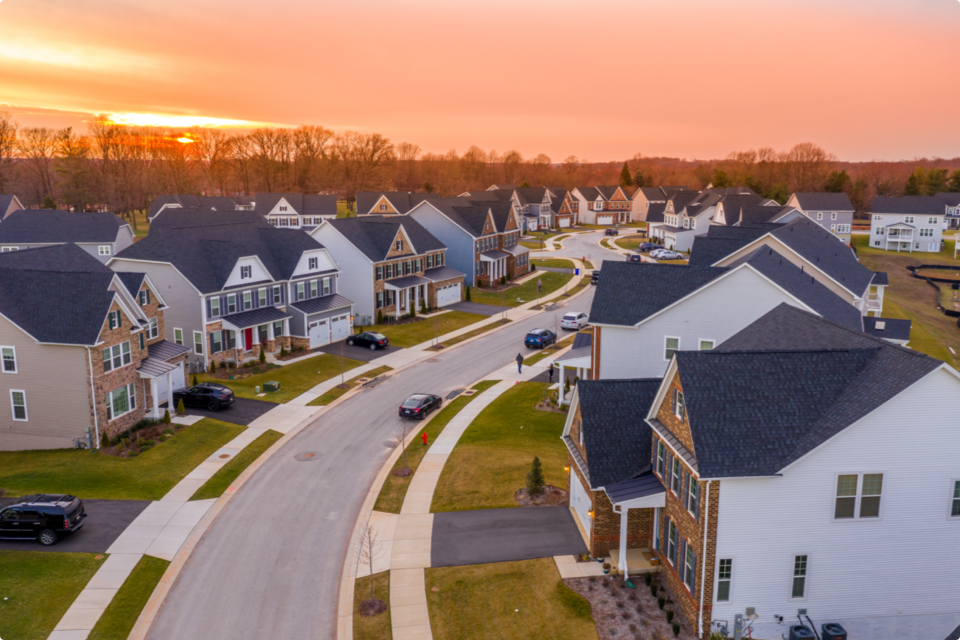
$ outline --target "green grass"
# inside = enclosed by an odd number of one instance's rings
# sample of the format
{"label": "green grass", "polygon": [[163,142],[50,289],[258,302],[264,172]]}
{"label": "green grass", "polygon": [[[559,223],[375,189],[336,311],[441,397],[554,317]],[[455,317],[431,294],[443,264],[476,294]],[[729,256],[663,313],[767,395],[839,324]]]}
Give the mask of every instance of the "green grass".
{"label": "green grass", "polygon": [[583,262],[586,269],[593,270],[595,269],[595,267],[591,261],[587,260],[583,261]]}
{"label": "green grass", "polygon": [[[441,343],[444,348],[448,348],[465,341],[469,339],[498,328],[505,324],[513,321],[509,319],[502,319],[496,322],[486,325],[449,339],[445,340]],[[438,344],[427,349],[439,351]]]}
{"label": "green grass", "polygon": [[524,382],[512,387],[482,411],[464,433],[445,465],[433,497],[431,512],[492,508],[516,507],[514,492],[524,487],[533,457],[539,456],[547,484],[565,487],[566,478],[563,470],[567,457],[567,450],[560,438],[566,414],[541,411],[534,408],[548,385],[544,383]]}
{"label": "green grass", "polygon": [[675,260],[657,260],[657,263],[661,264],[688,265],[688,261],[683,259],[679,259]]}
{"label": "green grass", "polygon": [[[149,233],[150,225],[147,215],[148,211],[134,211],[133,214],[136,224],[136,228],[134,234],[135,239],[146,237]],[[131,221],[131,228],[133,228],[133,224]]]}
{"label": "green grass", "polygon": [[[485,380],[471,387],[478,392],[471,396],[460,395],[448,403],[428,421],[423,429],[428,435],[428,446],[424,447],[421,441],[416,441],[407,449],[407,466],[415,471],[429,447],[446,426],[464,407],[481,393],[496,384],[498,380]],[[413,477],[412,475],[405,478],[394,476],[388,475],[375,503],[374,510],[383,512],[399,514],[409,484]],[[403,467],[403,460],[402,455],[394,466],[395,470]]]}
{"label": "green grass", "polygon": [[949,352],[945,345],[938,341],[927,329],[923,320],[915,314],[907,313],[898,305],[889,299],[884,299],[882,317],[894,319],[908,319],[912,321],[908,346],[914,350],[946,362],[951,362],[955,358]]}
{"label": "green grass", "polygon": [[339,388],[339,385],[328,391],[316,399],[308,403],[308,406],[324,406],[331,403],[351,390],[359,385],[359,380],[363,378],[374,378],[392,370],[392,368],[384,365],[371,370],[361,375],[346,381],[346,388]]}
{"label": "green grass", "polygon": [[530,262],[535,263],[538,268],[542,267],[553,268],[559,268],[574,269],[574,263],[570,260],[557,258],[555,259],[534,259]]}
{"label": "green grass", "polygon": [[[537,300],[537,281],[542,279],[542,287],[540,299],[561,288],[572,279],[573,275],[549,272],[537,272],[537,276],[531,278],[520,285],[508,289],[502,294],[475,288],[471,288],[471,298],[473,302],[497,306],[516,307],[526,302]],[[518,297],[524,302],[517,302]]]}
{"label": "green grass", "polygon": [[637,236],[633,235],[620,238],[614,241],[616,245],[623,249],[634,251],[638,249],[640,244],[644,242],[648,242],[648,239],[644,236]]}
{"label": "green grass", "polygon": [[87,640],[126,640],[142,610],[168,567],[170,562],[144,554],[106,609],[89,636]]}
{"label": "green grass", "polygon": [[589,286],[590,280],[590,276],[582,276],[580,281],[577,285],[567,290],[566,297],[570,297],[578,293],[583,289]]}
{"label": "green grass", "polygon": [[71,449],[0,452],[0,486],[11,495],[23,495],[39,493],[69,493],[87,499],[159,500],[178,482],[210,455],[243,431],[243,427],[205,418],[134,458],[124,458],[83,450]]}
{"label": "green grass", "polygon": [[520,245],[532,250],[539,250],[543,249],[540,242],[526,241],[519,241]]}
{"label": "green grass", "polygon": [[524,359],[524,365],[532,365],[548,357],[553,355],[558,351],[572,344],[577,334],[568,335],[568,336],[549,348],[543,349],[532,355]]}
{"label": "green grass", "polygon": [[[343,370],[348,371],[365,363],[361,361],[325,353],[310,358],[238,380],[232,380],[213,377],[207,374],[200,374],[196,376],[199,382],[211,380],[225,385],[231,388],[237,397],[264,400],[279,403],[285,403],[327,380],[341,374],[341,361],[343,365]],[[280,381],[280,391],[268,393],[262,398],[258,398],[255,387],[260,386],[263,393],[263,384],[268,381]]]}
{"label": "green grass", "polygon": [[899,255],[911,258],[916,265],[923,264],[932,259],[934,263],[941,264],[945,261],[952,264],[960,264],[960,259],[953,260],[955,241],[954,235],[958,231],[950,230],[944,232],[943,239],[946,248],[938,252],[925,252],[915,251],[911,253],[907,251],[887,251],[881,248],[870,246],[870,240],[872,236],[861,234],[852,236],[851,241],[857,252],[858,257],[874,255],[881,256]]}
{"label": "green grass", "polygon": [[554,640],[596,640],[598,636],[589,603],[564,585],[552,558],[466,566],[429,568],[425,570],[427,600],[433,637],[445,640],[472,640],[478,638],[495,638],[499,640],[523,640],[547,638]]}
{"label": "green grass", "polygon": [[389,324],[376,325],[369,327],[363,327],[364,331],[380,332],[389,338],[391,346],[405,348],[414,346],[486,319],[487,316],[459,311],[451,311],[436,316],[418,321],[395,325]]}
{"label": "green grass", "polygon": [[222,467],[203,485],[195,493],[189,500],[199,500],[220,497],[239,475],[262,454],[284,435],[274,430],[267,430]]}
{"label": "green grass", "polygon": [[0,637],[9,640],[43,640],[47,638],[76,598],[102,564],[103,559],[97,560],[95,554],[24,551],[0,551]]}
{"label": "green grass", "polygon": [[355,583],[353,629],[353,640],[392,640],[391,610],[389,606],[389,571],[373,574],[373,597],[382,600],[388,604],[388,610],[376,616],[366,617],[359,613],[360,604],[365,600],[370,598],[370,576],[356,579]]}

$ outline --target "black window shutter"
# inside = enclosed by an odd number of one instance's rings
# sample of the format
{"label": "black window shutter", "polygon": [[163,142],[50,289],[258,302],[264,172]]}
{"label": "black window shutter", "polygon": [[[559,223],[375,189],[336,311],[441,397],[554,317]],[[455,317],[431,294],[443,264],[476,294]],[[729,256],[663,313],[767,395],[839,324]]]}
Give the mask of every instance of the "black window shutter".
{"label": "black window shutter", "polygon": [[696,570],[698,565],[697,562],[697,555],[694,550],[691,553],[693,560],[692,568],[691,573],[691,592],[695,592],[696,588],[697,581]]}
{"label": "black window shutter", "polygon": [[665,458],[665,466],[663,474],[666,487],[668,491],[672,488],[672,454],[668,451]]}
{"label": "black window shutter", "polygon": [[681,501],[685,509],[689,507],[688,503],[689,499],[689,485],[690,477],[685,471],[681,471],[682,482],[681,485],[682,496]]}

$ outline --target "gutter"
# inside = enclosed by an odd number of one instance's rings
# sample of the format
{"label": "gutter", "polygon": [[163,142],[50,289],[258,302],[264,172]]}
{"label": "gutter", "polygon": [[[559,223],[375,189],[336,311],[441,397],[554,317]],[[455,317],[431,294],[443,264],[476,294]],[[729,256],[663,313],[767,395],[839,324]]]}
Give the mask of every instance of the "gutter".
{"label": "gutter", "polygon": [[705,508],[704,521],[703,546],[702,553],[701,587],[700,602],[698,622],[698,634],[701,638],[704,634],[703,627],[703,610],[705,591],[706,550],[707,546],[707,536],[709,528],[710,487],[713,480],[707,480],[707,496]]}

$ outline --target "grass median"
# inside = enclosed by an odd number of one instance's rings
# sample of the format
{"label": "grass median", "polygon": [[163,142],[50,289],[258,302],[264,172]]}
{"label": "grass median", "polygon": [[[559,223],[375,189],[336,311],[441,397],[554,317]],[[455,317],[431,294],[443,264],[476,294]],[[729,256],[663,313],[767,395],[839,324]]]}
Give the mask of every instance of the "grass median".
{"label": "grass median", "polygon": [[391,346],[405,348],[414,346],[486,319],[484,315],[458,311],[450,311],[435,316],[401,324],[380,324],[369,327],[363,327],[364,331],[376,332],[381,333],[389,338]]}
{"label": "grass median", "polygon": [[550,268],[559,268],[574,269],[574,264],[570,259],[552,258],[531,259],[531,263],[535,264],[539,268],[543,267]]}
{"label": "grass median", "polygon": [[372,379],[387,372],[392,371],[391,367],[385,365],[368,371],[360,376],[355,377],[347,381],[343,384],[343,388],[339,385],[328,391],[319,397],[308,403],[308,406],[324,406],[331,403],[351,390],[360,384],[360,380],[365,378]]}
{"label": "grass median", "polygon": [[237,477],[269,448],[284,435],[274,430],[267,430],[222,467],[203,485],[195,493],[189,500],[200,500],[220,497]]}
{"label": "grass median", "polygon": [[373,597],[382,600],[388,604],[387,610],[379,615],[367,617],[360,613],[360,606],[362,602],[370,598],[370,576],[356,579],[354,597],[353,636],[354,640],[392,640],[392,633],[391,614],[389,594],[389,571],[373,574]]}
{"label": "grass median", "polygon": [[[505,324],[513,321],[509,319],[500,319],[498,321],[478,328],[450,339],[445,340],[441,343],[443,348],[448,348],[474,337],[498,328]],[[428,348],[428,350],[435,351],[442,350],[438,344]]]}
{"label": "grass median", "polygon": [[141,612],[168,567],[170,562],[144,554],[112,600],[88,637],[88,640],[126,640]]}
{"label": "grass median", "polygon": [[[449,402],[427,422],[423,429],[428,435],[428,443],[432,443],[454,417],[468,404],[481,393],[496,384],[497,380],[485,380],[471,387],[477,392],[471,396],[460,395]],[[413,475],[406,477],[395,476],[391,473],[387,477],[375,503],[374,510],[399,514],[408,487]],[[415,472],[429,447],[424,447],[420,441],[415,440],[407,449],[407,466]],[[400,469],[404,465],[402,456],[395,464],[393,469]]]}

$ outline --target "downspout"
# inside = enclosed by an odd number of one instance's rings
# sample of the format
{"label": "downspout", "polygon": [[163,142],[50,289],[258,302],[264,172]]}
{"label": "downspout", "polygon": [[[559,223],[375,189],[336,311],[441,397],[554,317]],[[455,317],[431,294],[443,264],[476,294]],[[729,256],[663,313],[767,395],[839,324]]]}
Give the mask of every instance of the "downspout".
{"label": "downspout", "polygon": [[705,507],[702,558],[701,583],[701,589],[698,628],[699,636],[703,637],[703,610],[705,587],[706,553],[707,545],[707,539],[709,527],[709,515],[710,493],[710,487],[713,480],[708,480],[706,490],[707,494]]}
{"label": "downspout", "polygon": [[94,380],[92,366],[92,358],[89,347],[87,348],[88,354],[88,363],[90,374],[90,378],[91,398],[94,415],[94,421],[96,441],[96,449],[99,450],[101,441],[99,433],[98,420],[98,416],[95,397],[95,393]]}

